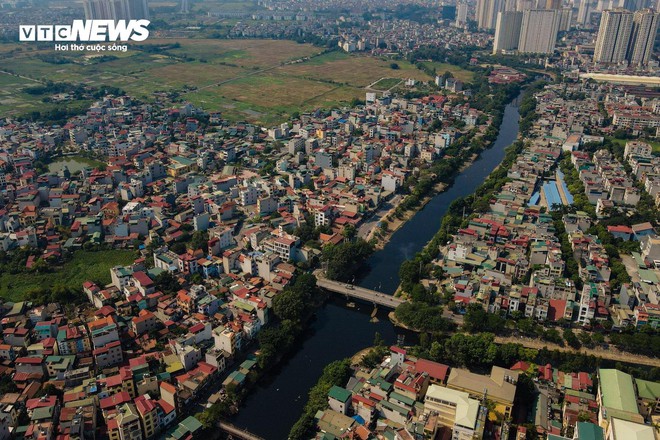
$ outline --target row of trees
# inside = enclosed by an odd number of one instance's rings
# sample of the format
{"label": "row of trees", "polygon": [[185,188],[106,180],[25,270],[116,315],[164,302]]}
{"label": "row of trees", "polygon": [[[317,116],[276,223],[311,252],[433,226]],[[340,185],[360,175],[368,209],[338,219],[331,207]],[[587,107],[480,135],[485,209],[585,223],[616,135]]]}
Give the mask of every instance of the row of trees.
{"label": "row of trees", "polygon": [[51,109],[39,111],[32,111],[17,117],[21,120],[27,120],[31,122],[40,122],[57,125],[63,125],[72,117],[85,113],[87,110],[91,101],[87,100],[80,100],[74,103],[60,104]]}
{"label": "row of trees", "polygon": [[270,368],[278,361],[281,356],[292,349],[297,339],[303,333],[303,322],[308,314],[310,305],[318,292],[314,275],[307,273],[299,275],[293,285],[287,288],[273,299],[273,311],[276,317],[281,321],[280,325],[264,329],[258,334],[259,352],[257,359],[258,366],[263,370]]}
{"label": "row of trees", "polygon": [[507,344],[499,345],[494,342],[495,336],[491,333],[482,333],[474,335],[458,333],[449,337],[445,335],[436,335],[430,336],[425,334],[420,337],[420,344],[412,348],[413,355],[448,364],[452,366],[479,369],[484,369],[492,365],[497,365],[505,367],[509,367],[519,360],[532,361],[538,357],[538,350],[528,349],[519,344]]}
{"label": "row of trees", "polygon": [[459,51],[450,51],[438,46],[422,46],[409,53],[407,60],[414,64],[419,61],[429,60],[438,62],[447,63],[458,66],[465,69],[471,68],[470,61],[473,52],[479,48],[473,47],[466,47]]}
{"label": "row of trees", "polygon": [[610,342],[620,348],[629,352],[652,356],[656,357],[660,355],[660,335],[657,330],[655,330],[649,327],[646,331],[639,331],[610,334]]}
{"label": "row of trees", "polygon": [[288,438],[291,440],[305,440],[313,437],[315,430],[315,423],[314,418],[317,412],[324,409],[328,406],[327,394],[332,386],[345,386],[352,373],[350,365],[350,358],[330,363],[324,368],[322,376],[314,387],[310,390],[308,401],[305,406],[303,414],[300,418],[294,425],[291,430]]}
{"label": "row of trees", "polygon": [[322,260],[326,268],[326,276],[333,280],[348,281],[362,265],[367,258],[372,254],[374,249],[373,245],[360,238],[353,241],[346,241],[337,245],[329,244],[323,248]]}
{"label": "row of trees", "polygon": [[456,329],[456,326],[451,320],[442,317],[443,308],[440,306],[436,306],[423,302],[415,301],[405,302],[395,309],[395,315],[397,320],[409,328],[425,332],[431,332],[452,331]]}
{"label": "row of trees", "polygon": [[[543,365],[550,364],[554,367],[566,372],[595,372],[597,368],[616,368],[629,373],[638,378],[655,381],[660,380],[660,367],[649,368],[645,367],[639,367],[603,359],[598,357],[577,352],[566,352],[557,350],[525,348],[522,344],[514,343],[496,344],[493,333],[463,334],[456,334],[449,336],[445,334],[434,334],[422,333],[420,337],[420,343],[410,349],[412,355],[424,358],[454,366],[486,371],[493,365],[509,368],[518,361],[523,361],[537,365]],[[568,336],[569,340],[580,337]]]}
{"label": "row of trees", "polygon": [[80,289],[73,288],[62,285],[57,285],[50,287],[41,287],[28,291],[26,295],[26,299],[36,304],[40,304],[59,303],[64,305],[73,304],[81,304],[86,301],[86,298]]}
{"label": "row of trees", "polygon": [[[600,332],[577,331],[577,335],[570,327],[570,322],[563,320],[558,321],[559,329],[553,328],[546,328],[531,318],[515,317],[515,328],[524,336],[536,338],[562,346],[566,345],[577,350],[583,347],[592,348],[606,343],[606,336]],[[633,353],[651,356],[660,356],[660,332],[647,325],[639,330],[631,326],[622,332],[610,333],[609,342],[623,350]],[[486,312],[478,305],[474,304],[469,306],[464,317],[463,329],[471,333],[487,332],[496,334],[500,334],[506,331],[507,323],[506,319],[496,314]],[[426,326],[422,323],[418,323],[424,331],[439,331],[444,329]],[[602,325],[607,330],[611,330],[611,323]],[[414,307],[406,306],[406,309],[416,310]],[[422,320],[426,318],[420,315],[417,319]]]}
{"label": "row of trees", "polygon": [[560,162],[560,169],[564,175],[564,179],[568,189],[573,197],[574,202],[573,204],[578,210],[586,212],[594,219],[596,216],[595,207],[589,201],[585,193],[585,190],[578,173],[574,166],[572,165],[570,155],[566,155]]}

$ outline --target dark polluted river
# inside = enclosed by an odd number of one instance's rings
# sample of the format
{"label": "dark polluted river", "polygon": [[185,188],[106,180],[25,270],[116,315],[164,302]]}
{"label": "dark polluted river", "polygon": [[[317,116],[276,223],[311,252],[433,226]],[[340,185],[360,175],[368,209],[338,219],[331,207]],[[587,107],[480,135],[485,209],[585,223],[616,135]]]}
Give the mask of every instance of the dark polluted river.
{"label": "dark polluted river", "polygon": [[381,251],[374,253],[367,262],[368,270],[358,282],[360,286],[390,294],[394,293],[399,285],[399,269],[404,260],[411,258],[422,249],[440,228],[443,217],[454,200],[471,194],[502,161],[505,154],[505,148],[512,144],[517,138],[519,130],[518,98],[506,107],[498,136],[493,146],[482,153],[478,159],[458,176],[452,186],[446,191],[437,195],[398,230],[394,233],[390,240]]}
{"label": "dark polluted river", "polygon": [[[346,300],[339,297],[332,297],[323,308],[317,310],[316,316],[300,348],[285,362],[258,385],[251,393],[232,422],[268,440],[285,440],[290,429],[302,413],[309,389],[316,383],[325,365],[333,361],[351,356],[360,350],[371,345],[376,332],[380,333],[387,343],[394,343],[403,332],[394,328],[387,318],[387,311],[378,311],[378,322],[371,322],[372,306],[358,303],[356,308],[346,308]],[[404,260],[413,256],[430,240],[439,228],[443,217],[452,201],[472,193],[504,158],[505,148],[513,143],[518,135],[519,114],[516,100],[506,107],[499,134],[492,148],[483,152],[478,160],[457,177],[453,185],[446,191],[437,195],[396,232],[384,249],[374,254],[368,261],[369,270],[358,284],[364,287],[392,294],[399,285],[398,269]],[[414,335],[405,334],[405,342],[414,343]]]}

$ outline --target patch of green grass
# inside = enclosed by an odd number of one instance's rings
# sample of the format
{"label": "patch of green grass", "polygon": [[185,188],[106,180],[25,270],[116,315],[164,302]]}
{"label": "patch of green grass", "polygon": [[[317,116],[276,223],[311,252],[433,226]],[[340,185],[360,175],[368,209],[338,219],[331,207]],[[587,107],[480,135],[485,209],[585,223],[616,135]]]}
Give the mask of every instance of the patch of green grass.
{"label": "patch of green grass", "polygon": [[21,109],[36,109],[37,107],[44,108],[49,107],[41,102],[41,97],[30,95],[22,91],[25,87],[31,87],[39,84],[38,82],[34,82],[27,79],[21,78],[11,75],[0,73],[0,114],[11,114],[22,113]]}
{"label": "patch of green grass", "polygon": [[306,64],[311,65],[322,65],[330,62],[337,61],[345,60],[350,58],[351,56],[350,54],[342,51],[333,51],[316,57],[315,57],[306,62]]}
{"label": "patch of green grass", "polygon": [[431,69],[435,68],[437,75],[442,76],[445,72],[449,71],[455,78],[465,83],[470,82],[474,76],[473,72],[461,68],[461,67],[450,64],[437,62],[427,62],[429,61],[421,63],[426,67]]}
{"label": "patch of green grass", "polygon": [[19,87],[21,88],[31,86],[39,85],[39,82],[33,82],[29,80],[11,75],[7,74],[0,74],[0,87],[15,87],[13,88]]}
{"label": "patch of green grass", "polygon": [[655,154],[660,154],[660,141],[645,141],[647,142],[652,146],[654,155]]}
{"label": "patch of green grass", "polygon": [[220,86],[208,88],[186,94],[187,100],[210,111],[214,110],[221,111],[224,117],[233,120],[246,120],[266,125],[270,125],[283,122],[295,112],[309,111],[320,107],[329,108],[347,104],[353,99],[363,97],[365,91],[349,86],[329,84],[298,77],[272,73],[265,73],[259,75],[238,79]]}
{"label": "patch of green grass", "polygon": [[259,11],[265,11],[264,7],[258,4],[258,2],[249,0],[248,1],[232,0],[227,1],[223,0],[221,1],[206,1],[192,4],[192,9],[195,11],[223,10],[232,11],[252,12]]}
{"label": "patch of green grass", "polygon": [[302,63],[292,64],[278,68],[277,72],[285,75],[352,86],[353,87],[365,87],[382,78],[398,78],[402,79],[413,78],[420,81],[427,81],[433,78],[406,61],[400,60],[396,61],[398,69],[391,69],[392,60],[384,58],[379,58],[363,55],[347,54],[340,52],[331,52]]}
{"label": "patch of green grass", "polygon": [[[658,155],[660,155],[660,141],[651,140],[647,139],[642,139],[640,140],[652,146],[653,151],[652,149],[653,154]],[[623,139],[619,139],[612,137],[608,137],[606,138],[612,142],[612,143],[625,147],[625,146],[628,141],[629,140]]]}
{"label": "patch of green grass", "polygon": [[87,167],[99,168],[103,169],[106,165],[105,163],[100,161],[81,156],[65,156],[67,157],[61,157],[48,165],[49,171],[54,172],[59,172],[65,164],[71,172],[79,171]]}
{"label": "patch of green grass", "polygon": [[110,283],[111,279],[109,269],[118,265],[126,265],[132,263],[137,255],[134,251],[124,250],[109,250],[96,252],[80,251],[76,252],[73,258],[62,266],[49,273],[39,274],[31,273],[9,274],[5,273],[0,275],[0,297],[12,301],[21,301],[29,291],[40,288],[50,288],[57,285],[61,285],[80,290],[84,281],[90,280],[100,283],[101,286]]}
{"label": "patch of green grass", "polygon": [[403,81],[399,78],[383,78],[373,85],[372,88],[376,90],[384,90],[382,91],[388,90],[394,87]]}
{"label": "patch of green grass", "polygon": [[605,137],[608,139],[614,144],[615,144],[626,147],[625,146],[627,140],[623,139],[619,139],[612,137]]}

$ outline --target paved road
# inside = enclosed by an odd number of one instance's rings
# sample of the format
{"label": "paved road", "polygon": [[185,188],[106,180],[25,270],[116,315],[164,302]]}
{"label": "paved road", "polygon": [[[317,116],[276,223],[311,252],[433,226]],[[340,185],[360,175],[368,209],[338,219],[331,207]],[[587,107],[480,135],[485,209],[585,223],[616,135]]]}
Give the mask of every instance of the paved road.
{"label": "paved road", "polygon": [[44,81],[32,78],[27,77],[22,75],[9,72],[2,70],[0,70],[0,73],[16,77],[30,81],[42,84],[44,84]]}
{"label": "paved road", "polygon": [[510,343],[514,343],[521,344],[527,348],[540,349],[546,347],[551,350],[558,350],[564,352],[574,352],[578,351],[583,354],[592,355],[606,359],[623,362],[639,364],[657,367],[660,367],[660,359],[637,355],[621,351],[611,346],[607,349],[597,348],[590,349],[584,347],[579,350],[575,350],[569,347],[563,347],[556,344],[541,340],[528,338],[495,336],[495,342],[499,344]]}
{"label": "paved road", "polygon": [[633,256],[621,254],[620,256],[628,274],[631,276],[631,281],[639,283],[641,281],[638,273],[639,269],[638,265],[632,257]]}
{"label": "paved road", "polygon": [[[645,365],[656,367],[660,367],[660,359],[641,355],[638,355],[622,351],[611,345],[607,349],[601,348],[588,348],[584,347],[578,350],[566,346],[562,346],[538,339],[517,336],[495,336],[495,342],[499,344],[511,343],[520,344],[526,348],[530,348],[539,350],[545,347],[550,350],[558,350],[564,352],[574,352],[578,351],[583,354],[596,356],[601,358],[615,361]],[[451,320],[459,326],[457,332],[462,332],[460,326],[462,326],[464,319],[463,315],[453,313],[445,309],[443,312],[443,317]]]}
{"label": "paved road", "polygon": [[386,202],[368,219],[360,225],[357,232],[357,236],[361,238],[367,239],[372,230],[377,227],[379,222],[389,213],[391,209],[399,204],[402,198],[402,195],[397,195],[390,200]]}

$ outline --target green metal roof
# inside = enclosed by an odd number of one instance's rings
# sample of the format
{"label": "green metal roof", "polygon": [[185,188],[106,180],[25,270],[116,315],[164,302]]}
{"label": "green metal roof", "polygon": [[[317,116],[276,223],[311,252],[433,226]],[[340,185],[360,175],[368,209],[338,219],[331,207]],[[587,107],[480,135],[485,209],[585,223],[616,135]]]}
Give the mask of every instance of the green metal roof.
{"label": "green metal roof", "polygon": [[248,312],[251,312],[256,310],[255,306],[239,300],[237,300],[233,302],[234,306]]}
{"label": "green metal roof", "polygon": [[646,268],[646,265],[639,252],[632,252],[632,256],[635,261],[638,265],[639,268]]}
{"label": "green metal roof", "polygon": [[176,156],[171,158],[172,161],[177,162],[182,165],[184,166],[188,166],[194,164],[192,163],[196,163],[192,160],[181,156]]}
{"label": "green metal roof", "polygon": [[636,398],[631,375],[630,375],[615,369],[599,369],[599,376],[602,401],[603,406],[609,408],[629,412],[638,413]]}
{"label": "green metal roof", "polygon": [[203,427],[201,423],[195,418],[191,416],[189,416],[181,422],[180,423],[183,427],[187,429],[190,433],[194,433],[199,430]]}
{"label": "green metal roof", "polygon": [[232,381],[241,384],[245,381],[246,377],[246,375],[238,371],[235,371],[230,374],[229,374],[228,378]]}
{"label": "green metal roof", "polygon": [[341,387],[337,386],[332,386],[328,393],[329,397],[340,402],[344,402],[348,401],[351,397],[351,392]]}
{"label": "green metal roof", "polygon": [[119,276],[124,277],[132,275],[133,271],[131,269],[124,267],[118,267],[116,270]]}
{"label": "green metal roof", "polygon": [[648,381],[640,379],[635,379],[637,387],[638,394],[640,398],[651,400],[657,400],[660,396],[660,383]]}
{"label": "green metal roof", "polygon": [[604,435],[603,429],[599,426],[592,423],[586,422],[578,422],[577,426],[578,438],[581,440],[604,440]]}
{"label": "green metal roof", "polygon": [[415,400],[396,392],[391,392],[389,397],[392,399],[399,401],[403,403],[411,406],[415,404]]}
{"label": "green metal roof", "polygon": [[53,406],[49,406],[51,407],[42,407],[34,409],[32,415],[31,419],[32,421],[52,419],[54,414],[55,407]]}
{"label": "green metal roof", "polygon": [[255,366],[257,362],[254,360],[245,360],[240,366],[241,369],[250,370]]}
{"label": "green metal roof", "polygon": [[649,282],[653,284],[658,284],[658,279],[654,272],[650,270],[646,269],[638,269],[639,276],[643,282]]}
{"label": "green metal roof", "polygon": [[403,416],[407,416],[410,411],[410,410],[400,406],[387,401],[381,401],[380,404],[383,407],[392,411],[397,412]]}

